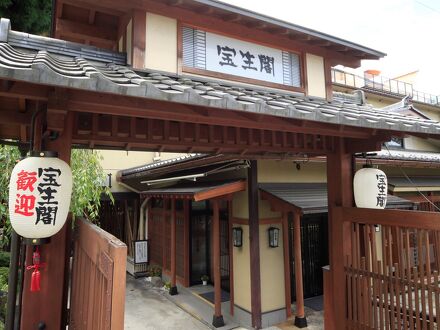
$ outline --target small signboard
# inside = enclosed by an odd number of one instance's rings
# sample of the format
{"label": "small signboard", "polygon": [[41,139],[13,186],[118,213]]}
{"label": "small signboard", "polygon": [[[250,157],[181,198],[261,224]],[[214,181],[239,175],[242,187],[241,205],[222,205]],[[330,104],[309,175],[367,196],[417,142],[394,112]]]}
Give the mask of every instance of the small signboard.
{"label": "small signboard", "polygon": [[148,240],[139,240],[134,242],[134,248],[135,246],[134,253],[134,263],[137,264],[141,264],[148,263]]}

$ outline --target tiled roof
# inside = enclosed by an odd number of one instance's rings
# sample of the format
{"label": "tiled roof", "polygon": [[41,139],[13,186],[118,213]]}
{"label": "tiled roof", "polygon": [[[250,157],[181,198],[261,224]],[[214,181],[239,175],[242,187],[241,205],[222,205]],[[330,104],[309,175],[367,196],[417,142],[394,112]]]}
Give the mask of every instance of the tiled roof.
{"label": "tiled roof", "polygon": [[375,159],[399,160],[406,161],[433,162],[437,163],[440,162],[440,154],[431,152],[423,152],[411,150],[392,150],[394,149],[386,150],[384,149],[376,153],[377,154],[373,156],[368,156]]}
{"label": "tiled roof", "polygon": [[[328,211],[327,183],[259,183],[259,188],[282,201],[300,208],[304,214],[324,213]],[[396,196],[388,195],[386,207],[390,209],[401,208],[412,208],[413,204],[412,202]]]}
{"label": "tiled roof", "polygon": [[254,86],[235,85],[210,79],[180,76],[158,72],[134,71],[128,67],[109,63],[87,60],[80,57],[71,57],[54,55],[45,50],[34,51],[26,50],[12,46],[0,38],[0,78],[29,82],[33,83],[130,96],[229,110],[243,111],[289,118],[350,126],[389,130],[412,133],[440,134],[440,123],[431,120],[406,116],[391,112],[377,110],[372,107],[340,102],[329,102],[321,98],[307,97],[302,94],[277,91]]}
{"label": "tiled roof", "polygon": [[440,187],[440,178],[437,176],[411,176],[410,180],[405,177],[388,177],[388,182],[389,186],[396,187],[410,187],[419,189],[424,191],[423,187]]}
{"label": "tiled roof", "polygon": [[173,158],[148,164],[127,169],[122,170],[121,173],[123,175],[128,175],[145,171],[166,166],[180,163],[191,160],[202,158],[206,156],[206,155],[198,153],[195,153],[191,154],[185,154],[178,157]]}

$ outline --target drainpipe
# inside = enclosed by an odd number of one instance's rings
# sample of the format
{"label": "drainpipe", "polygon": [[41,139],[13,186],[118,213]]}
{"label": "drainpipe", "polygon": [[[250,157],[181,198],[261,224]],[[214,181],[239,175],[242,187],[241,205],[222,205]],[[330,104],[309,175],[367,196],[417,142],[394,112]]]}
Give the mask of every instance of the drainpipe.
{"label": "drainpipe", "polygon": [[142,203],[140,207],[139,224],[139,231],[140,235],[139,239],[141,240],[148,239],[148,215],[147,204],[150,198],[148,196]]}

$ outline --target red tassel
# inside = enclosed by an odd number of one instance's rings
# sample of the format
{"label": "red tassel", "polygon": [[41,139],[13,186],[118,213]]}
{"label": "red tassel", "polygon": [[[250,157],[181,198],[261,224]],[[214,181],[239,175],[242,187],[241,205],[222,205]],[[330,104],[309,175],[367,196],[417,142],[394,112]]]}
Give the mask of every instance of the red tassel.
{"label": "red tassel", "polygon": [[33,253],[33,265],[27,267],[27,271],[33,269],[33,271],[31,279],[31,286],[30,288],[31,292],[35,292],[40,291],[41,287],[40,289],[41,275],[39,269],[45,265],[44,263],[40,263],[40,254],[38,246],[37,246],[35,251]]}
{"label": "red tassel", "polygon": [[31,292],[41,291],[40,290],[40,272],[36,266],[32,274],[31,283],[31,289],[30,287]]}

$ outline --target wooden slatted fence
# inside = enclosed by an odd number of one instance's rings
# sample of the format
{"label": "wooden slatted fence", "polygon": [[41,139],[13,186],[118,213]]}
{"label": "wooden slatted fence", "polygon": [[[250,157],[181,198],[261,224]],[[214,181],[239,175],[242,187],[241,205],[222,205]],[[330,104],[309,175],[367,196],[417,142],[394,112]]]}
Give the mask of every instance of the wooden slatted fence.
{"label": "wooden slatted fence", "polygon": [[351,236],[349,240],[351,246],[344,251],[351,251],[345,256],[344,265],[346,296],[346,325],[348,329],[431,329],[440,329],[440,217],[440,213],[393,210],[371,210],[351,208],[343,208],[341,213],[344,223],[349,225]]}

